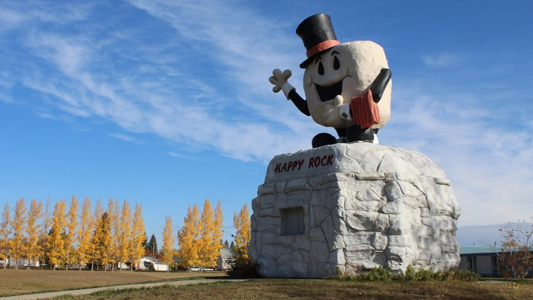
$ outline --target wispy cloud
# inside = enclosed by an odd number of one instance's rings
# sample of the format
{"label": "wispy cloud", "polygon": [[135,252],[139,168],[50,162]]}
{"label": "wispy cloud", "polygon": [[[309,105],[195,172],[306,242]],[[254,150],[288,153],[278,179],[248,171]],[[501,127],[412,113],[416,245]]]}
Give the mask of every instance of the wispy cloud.
{"label": "wispy cloud", "polygon": [[0,101],[6,103],[12,103],[14,102],[12,98],[11,97],[6,95],[2,93],[0,93]]}
{"label": "wispy cloud", "polygon": [[452,54],[442,54],[438,55],[426,55],[422,56],[422,59],[426,66],[433,68],[440,68],[454,66],[455,66],[462,61],[461,60],[460,56]]}
{"label": "wispy cloud", "polygon": [[128,142],[139,144],[144,143],[138,139],[133,137],[129,135],[122,134],[116,133],[108,133],[107,135],[114,138],[122,140]]}
{"label": "wispy cloud", "polygon": [[193,161],[197,161],[200,160],[196,157],[190,155],[186,155],[182,153],[172,152],[174,151],[170,151],[166,153],[173,157],[181,159],[185,159]]}
{"label": "wispy cloud", "polygon": [[393,121],[381,131],[382,141],[386,140],[392,144],[405,148],[419,151],[425,154],[442,166],[452,182],[457,197],[462,207],[464,225],[481,224],[488,224],[530,217],[533,205],[529,200],[533,188],[530,183],[533,179],[533,137],[530,129],[524,126],[526,121],[515,120],[515,127],[506,127],[508,115],[518,114],[522,108],[518,106],[510,108],[505,104],[505,98],[498,101],[500,107],[486,107],[484,102],[488,94],[473,94],[466,92],[458,97],[454,88],[440,86],[436,84],[418,84],[410,85],[405,81],[403,86],[395,86],[395,99],[404,99],[396,102],[396,108],[393,112]]}
{"label": "wispy cloud", "polygon": [[[35,8],[20,4],[0,4],[0,34],[13,30],[17,51],[0,52],[0,101],[14,101],[10,92],[17,84],[29,88],[36,94],[27,100],[41,117],[87,120],[96,119],[116,124],[121,129],[109,136],[131,142],[140,142],[136,133],[154,134],[172,142],[170,156],[187,158],[187,153],[209,150],[243,161],[267,161],[277,154],[309,148],[312,137],[319,132],[332,130],[323,128],[302,115],[281,95],[272,93],[268,78],[274,68],[292,68],[295,75],[290,81],[303,94],[298,66],[302,59],[304,49],[294,33],[294,24],[284,24],[282,20],[269,20],[244,6],[212,1],[162,1],[133,0],[126,3],[121,2],[120,16],[128,26],[121,26],[110,18],[98,18],[99,22],[92,21],[94,7],[76,4],[51,6],[36,4]],[[442,166],[451,179],[469,224],[500,223],[519,217],[527,218],[533,207],[529,198],[532,193],[533,147],[530,116],[532,99],[526,85],[519,87],[504,81],[470,78],[449,87],[430,80],[436,75],[430,74],[426,80],[394,77],[392,122],[379,133],[382,143],[423,152]],[[465,58],[456,54],[445,53],[420,57],[428,68],[457,67]],[[468,70],[453,75],[464,76],[467,71],[496,77],[504,71],[498,67],[475,68],[471,65]],[[14,67],[8,71],[2,68],[6,63]],[[152,17],[136,18],[140,12]],[[112,15],[114,7],[106,7]]]}
{"label": "wispy cloud", "polygon": [[66,5],[59,3],[40,1],[35,1],[30,4],[16,1],[4,2],[0,3],[0,32],[9,30],[29,21],[34,21],[46,23],[54,23],[65,24],[70,22],[84,19],[90,11],[92,4],[88,4]]}
{"label": "wispy cloud", "polygon": [[[123,45],[121,34],[113,34],[102,41],[96,37],[101,35],[99,27],[85,24],[83,36],[67,36],[36,27],[26,36],[25,45],[30,54],[47,62],[47,65],[33,65],[33,72],[24,75],[21,82],[34,90],[51,96],[52,105],[72,115],[87,118],[105,118],[132,132],[144,132],[153,133],[186,146],[218,150],[224,155],[243,160],[266,160],[279,152],[290,152],[309,146],[311,127],[319,127],[301,115],[280,95],[273,95],[267,80],[274,61],[283,62],[283,54],[275,59],[275,54],[264,55],[276,46],[262,40],[269,28],[258,27],[259,32],[242,31],[242,24],[255,18],[249,12],[230,9],[224,6],[202,5],[191,6],[187,3],[137,2],[139,6],[169,23],[191,43],[189,51],[181,51],[181,61],[172,58],[158,47],[136,49]],[[187,65],[188,56],[204,60],[201,65],[214,65],[205,69],[207,77],[203,77],[204,70],[198,69],[197,65]],[[182,41],[167,44],[170,51],[184,50]],[[221,17],[220,10],[227,11],[233,23]],[[125,61],[124,67],[108,68],[117,61]],[[206,62],[205,57],[214,61]],[[137,59],[141,54],[144,60]],[[254,91],[260,85],[260,91]]]}

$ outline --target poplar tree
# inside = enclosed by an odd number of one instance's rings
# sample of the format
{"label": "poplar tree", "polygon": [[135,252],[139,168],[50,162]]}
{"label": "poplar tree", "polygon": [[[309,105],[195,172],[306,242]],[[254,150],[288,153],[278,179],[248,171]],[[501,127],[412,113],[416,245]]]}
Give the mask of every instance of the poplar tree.
{"label": "poplar tree", "polygon": [[199,229],[198,249],[200,262],[201,266],[211,267],[215,267],[221,245],[220,241],[222,237],[222,223],[223,223],[221,206],[219,200],[217,207],[217,214],[214,213],[209,200],[205,199],[204,206],[200,220]]}
{"label": "poplar tree", "polygon": [[34,261],[33,262],[35,266],[41,252],[41,247],[38,242],[39,242],[40,226],[43,224],[38,224],[38,220],[42,217],[42,203],[35,200],[36,199],[31,199],[30,206],[27,217],[27,221],[26,230],[27,238],[25,256],[28,260],[28,270],[30,270],[30,261]]}
{"label": "poplar tree", "polygon": [[132,244],[132,237],[131,224],[132,222],[131,209],[127,200],[123,200],[122,213],[120,217],[118,236],[116,236],[117,240],[118,248],[118,260],[122,265],[129,260]]}
{"label": "poplar tree", "polygon": [[199,230],[198,249],[200,264],[201,266],[210,267],[212,266],[211,256],[212,248],[212,242],[214,230],[214,213],[209,200],[205,199],[204,205],[201,216],[199,226]]}
{"label": "poplar tree", "polygon": [[[138,264],[145,252],[144,246],[146,242],[146,236],[144,222],[142,214],[142,206],[136,203],[135,206],[132,227],[132,244],[130,256],[132,263]],[[130,266],[130,270],[132,269]]]}
{"label": "poplar tree", "polygon": [[48,235],[50,231],[51,226],[50,209],[50,200],[48,197],[47,199],[43,216],[43,220],[40,233],[39,236],[39,241],[38,243],[40,247],[40,254],[41,260],[45,260],[47,256],[47,241]]}
{"label": "poplar tree", "polygon": [[196,204],[189,207],[185,218],[184,219],[184,225],[178,233],[179,245],[179,255],[182,260],[182,264],[187,267],[194,266],[199,264],[199,260],[197,240],[199,233],[199,212]]}
{"label": "poplar tree", "polygon": [[56,270],[57,265],[61,264],[64,260],[65,255],[64,238],[64,229],[67,223],[65,218],[66,204],[67,203],[63,200],[55,203],[52,220],[52,227],[49,235],[47,241],[47,249],[49,261],[53,266],[53,269]]}
{"label": "poplar tree", "polygon": [[[224,222],[222,208],[220,200],[218,200],[217,206],[215,210],[214,221],[215,232],[214,233],[214,237],[213,237],[216,250],[215,249],[216,255],[215,260],[217,260],[220,253],[220,248],[221,250],[224,246],[222,239],[224,235],[223,228],[223,224]],[[219,242],[221,243],[216,243],[217,240],[221,241]]]}
{"label": "poplar tree", "polygon": [[104,212],[99,219],[93,235],[93,244],[95,245],[95,249],[93,259],[93,265],[91,269],[93,270],[95,261],[104,267],[104,271],[107,271],[107,266],[110,262],[109,254],[110,242],[110,220],[108,216],[108,212]]}
{"label": "poplar tree", "polygon": [[4,261],[4,270],[7,266],[7,259],[9,256],[9,237],[12,231],[11,226],[11,220],[10,207],[7,200],[2,213],[0,225],[0,249],[2,250],[0,254]]}
{"label": "poplar tree", "polygon": [[74,195],[72,196],[68,215],[66,216],[67,222],[67,230],[65,236],[65,241],[64,243],[66,260],[65,258],[66,270],[68,270],[68,265],[76,261],[73,257],[74,252],[73,245],[76,239],[77,232],[77,228],[78,222],[77,224],[78,210],[79,204],[77,199]]}
{"label": "poplar tree", "polygon": [[167,216],[165,221],[165,225],[163,233],[163,244],[162,253],[163,257],[162,262],[169,265],[172,264],[173,260],[173,251],[174,241],[172,225],[172,220],[170,216]]}
{"label": "poplar tree", "polygon": [[26,208],[23,197],[17,201],[15,206],[14,213],[13,221],[12,223],[13,237],[10,242],[11,253],[15,263],[15,267],[17,270],[18,266],[17,260],[22,257],[25,252],[26,244],[24,233],[25,228]]}
{"label": "poplar tree", "polygon": [[108,235],[109,243],[109,247],[107,250],[107,258],[108,262],[112,264],[111,270],[114,271],[114,263],[118,260],[119,252],[119,248],[118,237],[120,233],[120,208],[118,200],[116,202],[109,198],[108,204],[108,208],[106,212],[107,221],[109,222],[109,230]]}
{"label": "poplar tree", "polygon": [[[94,210],[94,214],[95,222],[97,222],[101,217],[104,213],[104,210],[100,199],[99,198],[96,202]],[[96,226],[98,224],[95,224],[95,228]]]}
{"label": "poplar tree", "polygon": [[248,259],[248,247],[250,243],[251,233],[251,222],[248,207],[246,203],[242,208],[239,214],[234,213],[234,226],[236,230],[235,241],[235,247],[237,251],[238,255],[239,255],[243,258]]}
{"label": "poplar tree", "polygon": [[81,266],[88,263],[92,253],[91,248],[91,236],[93,232],[94,228],[94,217],[91,213],[91,202],[89,198],[85,196],[82,206],[79,222],[77,237],[77,243],[78,245],[76,250],[77,262],[79,266],[79,270],[81,270]]}
{"label": "poplar tree", "polygon": [[91,266],[91,271],[93,271],[95,263],[97,259],[97,250],[99,250],[98,244],[100,237],[99,238],[100,232],[99,227],[102,217],[104,213],[103,207],[100,199],[97,199],[95,206],[93,218],[93,222],[91,240],[89,247]]}

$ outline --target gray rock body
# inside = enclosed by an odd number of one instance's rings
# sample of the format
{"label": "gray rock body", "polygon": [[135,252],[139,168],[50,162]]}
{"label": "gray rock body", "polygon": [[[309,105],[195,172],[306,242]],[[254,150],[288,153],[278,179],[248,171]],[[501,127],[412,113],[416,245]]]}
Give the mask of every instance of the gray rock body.
{"label": "gray rock body", "polygon": [[270,162],[264,184],[258,187],[258,195],[252,202],[253,211],[251,244],[249,251],[251,258],[259,264],[260,272],[265,277],[321,278],[335,275],[339,269],[344,274],[355,274],[363,270],[384,266],[403,273],[408,266],[441,270],[458,266],[460,259],[459,253],[460,247],[456,240],[456,232],[460,209],[451,186],[442,169],[423,154],[397,148],[367,143],[339,144],[301,151],[291,154],[278,155]]}

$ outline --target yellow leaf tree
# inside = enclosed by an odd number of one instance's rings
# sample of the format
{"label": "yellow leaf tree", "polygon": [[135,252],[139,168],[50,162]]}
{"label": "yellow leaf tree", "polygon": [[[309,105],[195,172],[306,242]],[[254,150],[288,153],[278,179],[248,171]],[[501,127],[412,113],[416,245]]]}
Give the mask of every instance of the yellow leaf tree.
{"label": "yellow leaf tree", "polygon": [[251,222],[248,207],[246,203],[242,208],[239,214],[234,213],[234,226],[236,230],[235,239],[235,247],[237,251],[237,254],[244,258],[248,258],[248,247],[250,242],[251,234]]}
{"label": "yellow leaf tree", "polygon": [[[96,202],[94,210],[94,214],[95,222],[99,220],[101,220],[100,219],[104,212],[104,210],[100,199],[99,198]],[[96,227],[97,223],[96,225],[95,223],[95,229]]]}
{"label": "yellow leaf tree", "polygon": [[91,264],[91,271],[95,270],[94,269],[95,263],[97,263],[97,257],[99,249],[99,245],[100,237],[101,233],[99,228],[104,211],[102,204],[100,199],[97,199],[95,206],[93,218],[93,222],[91,240],[89,247],[90,257],[89,257]]}
{"label": "yellow leaf tree", "polygon": [[[27,240],[25,252],[25,256],[28,260],[28,266],[32,261],[35,267],[39,260],[39,256],[41,252],[39,243],[40,226],[43,224],[38,224],[38,220],[42,217],[42,203],[38,202],[34,199],[31,199],[30,206],[27,217],[27,224],[25,229],[27,236]],[[29,266],[27,270],[30,270]]]}
{"label": "yellow leaf tree", "polygon": [[214,228],[214,213],[209,200],[205,199],[204,205],[201,216],[199,226],[199,232],[198,247],[197,245],[199,255],[200,265],[206,267],[211,267],[212,263],[210,259],[210,255],[212,251],[212,247],[211,244],[213,236]]}
{"label": "yellow leaf tree", "polygon": [[179,230],[178,235],[179,251],[179,255],[181,259],[181,264],[186,267],[195,266],[199,264],[199,260],[198,249],[197,241],[199,233],[199,212],[196,204],[189,207],[185,218],[183,227]]}
{"label": "yellow leaf tree", "polygon": [[111,265],[111,270],[114,271],[114,263],[118,261],[119,252],[119,244],[118,237],[120,234],[120,206],[118,200],[116,202],[109,198],[108,204],[108,208],[106,212],[107,219],[109,223],[109,231],[108,235],[109,241],[109,247],[107,250],[107,257],[108,261]]}
{"label": "yellow leaf tree", "polygon": [[50,200],[48,197],[47,199],[43,216],[43,220],[40,233],[39,235],[39,239],[38,243],[40,248],[40,254],[39,254],[41,258],[46,258],[47,256],[47,241],[51,226],[50,207]]}
{"label": "yellow leaf tree", "polygon": [[72,196],[69,211],[66,217],[67,221],[67,228],[64,241],[66,270],[68,270],[68,265],[77,261],[75,257],[74,258],[75,250],[73,246],[76,240],[77,230],[78,221],[77,223],[79,203],[76,196]]}
{"label": "yellow leaf tree", "polygon": [[93,264],[92,269],[94,269],[94,262],[104,267],[105,272],[110,262],[110,258],[109,254],[110,250],[110,228],[110,220],[108,216],[108,212],[104,212],[99,219],[93,235],[93,244],[95,245],[95,249],[93,259]]}
{"label": "yellow leaf tree", "polygon": [[122,213],[120,217],[119,226],[119,231],[117,236],[118,252],[118,258],[117,262],[120,262],[121,270],[123,265],[129,260],[132,244],[132,240],[131,221],[132,223],[131,209],[127,200],[123,200]]}
{"label": "yellow leaf tree", "polygon": [[[12,231],[10,225],[11,227],[11,220],[10,207],[7,200],[2,213],[0,224],[0,247],[1,251],[0,255],[5,261],[9,256],[9,237]],[[4,270],[7,266],[7,263],[4,263]]]}
{"label": "yellow leaf tree", "polygon": [[88,263],[90,259],[92,251],[91,250],[91,236],[93,232],[94,228],[94,218],[91,212],[91,202],[89,198],[85,196],[82,206],[79,222],[77,236],[77,243],[78,245],[76,251],[77,262],[80,270],[83,268],[81,266]]}
{"label": "yellow leaf tree", "polygon": [[56,269],[57,265],[61,265],[64,261],[65,254],[64,239],[64,229],[67,223],[65,216],[66,206],[66,202],[63,200],[55,203],[52,220],[52,227],[49,235],[47,239],[47,247],[48,259],[54,270]]}
{"label": "yellow leaf tree", "polygon": [[219,200],[217,204],[217,206],[215,210],[214,221],[215,232],[213,237],[215,244],[217,256],[215,259],[217,259],[220,252],[220,249],[224,247],[222,243],[222,239],[224,234],[223,229],[223,224],[224,222],[222,208],[220,200]]}
{"label": "yellow leaf tree", "polygon": [[13,237],[10,241],[11,254],[14,262],[15,262],[15,267],[17,270],[18,266],[17,260],[23,257],[25,253],[26,241],[24,233],[26,222],[26,208],[23,197],[16,202],[14,214],[12,224],[13,233]]}
{"label": "yellow leaf tree", "polygon": [[137,265],[145,253],[145,249],[143,245],[146,239],[145,229],[144,222],[142,214],[142,209],[141,205],[137,204],[135,206],[132,227],[132,244],[130,256],[131,261]]}
{"label": "yellow leaf tree", "polygon": [[204,206],[200,220],[199,229],[198,249],[200,264],[206,267],[214,267],[216,266],[220,248],[222,246],[220,241],[222,237],[222,213],[220,204],[220,200],[217,206],[217,214],[215,214],[209,200],[205,199]]}
{"label": "yellow leaf tree", "polygon": [[162,262],[169,265],[173,263],[173,259],[174,251],[173,247],[174,245],[174,239],[172,225],[172,220],[170,216],[166,217],[165,225],[163,233],[163,240],[162,253],[163,257]]}

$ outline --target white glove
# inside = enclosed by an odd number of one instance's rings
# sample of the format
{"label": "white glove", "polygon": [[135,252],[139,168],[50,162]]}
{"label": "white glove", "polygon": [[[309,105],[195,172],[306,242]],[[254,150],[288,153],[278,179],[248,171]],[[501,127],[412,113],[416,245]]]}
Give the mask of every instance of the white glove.
{"label": "white glove", "polygon": [[274,93],[278,93],[281,89],[282,90],[288,100],[288,94],[295,88],[293,87],[288,82],[288,80],[292,74],[291,70],[286,70],[282,72],[278,69],[274,69],[276,70],[273,70],[273,74],[274,75],[269,78],[270,83],[274,85],[273,89],[272,89]]}
{"label": "white glove", "polygon": [[333,103],[329,103],[324,106],[324,117],[326,120],[326,122],[329,126],[334,127],[338,127],[342,125],[343,120],[341,117],[341,109],[343,101],[343,97],[340,95],[338,95],[334,98]]}

